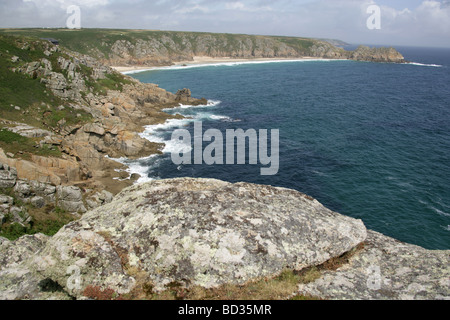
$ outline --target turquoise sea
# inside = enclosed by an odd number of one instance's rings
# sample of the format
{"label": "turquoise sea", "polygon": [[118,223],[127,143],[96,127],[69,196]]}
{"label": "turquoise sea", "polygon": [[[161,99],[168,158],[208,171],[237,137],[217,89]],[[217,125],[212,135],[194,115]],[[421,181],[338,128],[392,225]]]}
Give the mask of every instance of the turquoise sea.
{"label": "turquoise sea", "polygon": [[[412,64],[390,64],[348,61],[318,61],[221,65],[180,68],[165,68],[132,75],[139,80],[156,84],[172,92],[189,87],[195,97],[204,97],[210,100],[209,106],[192,107],[184,106],[167,112],[185,115],[187,120],[170,121],[166,124],[147,128],[145,136],[154,141],[167,142],[164,155],[152,157],[135,162],[125,161],[133,172],[139,172],[145,179],[160,179],[176,177],[209,177],[234,182],[242,181],[290,188],[298,190],[316,198],[327,207],[342,214],[363,220],[367,227],[402,241],[419,245],[429,249],[450,249],[450,49],[408,48],[399,49]],[[261,165],[173,165],[169,152],[177,150],[177,145],[170,141],[172,130],[182,127],[193,131],[193,121],[202,121],[204,130],[211,128],[219,129],[225,134],[225,129],[280,129],[280,169],[276,176],[260,176]]]}

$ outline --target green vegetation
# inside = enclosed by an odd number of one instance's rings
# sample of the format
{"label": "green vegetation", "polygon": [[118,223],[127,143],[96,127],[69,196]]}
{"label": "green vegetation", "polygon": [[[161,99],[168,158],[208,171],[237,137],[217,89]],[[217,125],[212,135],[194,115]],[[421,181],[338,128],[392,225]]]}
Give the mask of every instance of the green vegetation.
{"label": "green vegetation", "polygon": [[[31,222],[26,225],[22,225],[16,222],[13,222],[11,215],[7,214],[0,229],[0,237],[3,237],[13,241],[25,235],[31,235],[41,233],[50,236],[55,235],[62,227],[71,222],[74,221],[74,217],[60,208],[52,205],[48,205],[43,208],[35,208],[30,204],[25,204],[13,196],[11,191],[9,195],[14,198],[14,205],[23,208],[32,218]],[[8,194],[8,190],[1,193]]]}
{"label": "green vegetation", "polygon": [[[61,52],[54,53],[50,56],[46,56],[44,53],[48,44],[44,41],[39,40],[27,37],[20,37],[5,35],[0,35],[0,118],[17,122],[25,123],[35,127],[50,130],[55,128],[60,120],[64,119],[66,126],[89,121],[92,117],[86,112],[82,110],[74,110],[70,108],[61,109],[60,106],[72,102],[70,101],[64,101],[51,92],[35,73],[33,76],[13,71],[31,62],[37,62],[44,58],[50,61],[54,70],[58,71],[58,65],[57,61],[59,57],[70,58]],[[13,57],[17,57],[19,61],[13,62]]]}
{"label": "green vegetation", "polygon": [[132,41],[137,38],[145,38],[151,36],[160,36],[164,32],[156,31],[124,30],[108,29],[84,29],[80,30],[60,29],[0,29],[3,33],[30,37],[39,38],[53,38],[59,40],[61,46],[63,46],[73,51],[85,54],[89,54],[97,58],[108,58],[109,56],[111,46],[118,40],[127,40]]}
{"label": "green vegetation", "polygon": [[44,57],[42,49],[35,46],[25,46],[25,50],[19,49],[20,43],[16,43],[17,38],[9,36],[0,36],[0,116],[4,118],[10,118],[11,115],[17,113],[14,107],[19,106],[23,111],[38,103],[43,103],[55,106],[61,104],[60,100],[47,91],[45,85],[26,75],[14,72],[10,69],[19,66],[10,60],[13,56],[19,57],[21,63],[36,61]]}
{"label": "green vegetation", "polygon": [[[122,91],[124,85],[133,83],[131,81],[124,78],[124,77],[117,73],[118,74],[107,74],[106,79],[102,79],[94,80],[89,76],[85,82],[88,87],[91,88],[93,93],[96,94],[105,96],[108,90],[117,90]],[[83,66],[84,71],[91,75],[93,69]]]}
{"label": "green vegetation", "polygon": [[298,288],[299,284],[308,284],[322,277],[322,273],[331,270],[336,270],[344,265],[349,263],[350,258],[365,248],[365,243],[362,243],[355,248],[339,257],[333,258],[318,266],[309,267],[299,271],[288,269],[283,270],[279,275],[273,278],[263,278],[243,285],[225,284],[217,288],[207,289],[197,286],[193,286],[188,289],[182,284],[177,282],[173,282],[167,285],[165,291],[161,292],[155,292],[153,284],[148,282],[148,278],[144,272],[135,268],[124,265],[124,269],[129,275],[134,277],[137,281],[136,287],[128,294],[120,296],[113,291],[107,288],[103,289],[96,287],[87,287],[85,291],[85,296],[95,299],[102,300],[112,300],[116,299],[123,300],[283,300],[287,299],[292,300],[321,300],[320,298],[311,296],[305,296],[298,292]]}
{"label": "green vegetation", "polygon": [[17,198],[12,188],[7,188],[5,189],[0,189],[0,194],[2,194],[13,198],[15,207],[22,208],[22,212],[18,214],[23,218],[25,216],[25,212],[32,218],[30,223],[24,225],[14,222],[11,214],[6,214],[2,225],[0,229],[0,236],[13,241],[25,235],[30,235],[40,233],[50,236],[55,234],[66,224],[74,220],[74,217],[60,208],[53,205],[49,204],[42,208],[36,208],[32,205],[28,203],[24,203],[21,199]]}
{"label": "green vegetation", "polygon": [[59,149],[55,147],[44,144],[42,146],[38,144],[39,139],[35,139],[24,137],[16,133],[10,131],[6,129],[0,129],[0,147],[7,153],[12,153],[18,157],[27,160],[29,159],[31,154],[48,157],[60,157],[61,153]]}
{"label": "green vegetation", "polygon": [[287,37],[277,37],[276,39],[279,41],[284,43],[297,50],[297,52],[307,54],[311,48],[317,41],[317,40],[301,38]]}
{"label": "green vegetation", "polygon": [[17,214],[24,220],[29,216],[32,220],[28,223],[23,225],[15,222],[11,212],[5,215],[0,228],[0,237],[3,237],[13,241],[25,235],[31,235],[41,233],[52,237],[55,234],[65,225],[75,220],[74,216],[59,207],[52,204],[48,204],[42,208],[38,208],[29,203],[26,203],[16,196],[13,188],[4,188],[0,190],[0,194],[13,198],[13,205],[18,208],[21,208],[22,211]]}
{"label": "green vegetation", "polygon": [[50,236],[55,235],[61,228],[73,220],[66,218],[61,218],[57,219],[49,220],[38,221],[37,223],[33,223],[29,225],[23,226],[18,223],[14,223],[8,222],[8,216],[7,219],[7,223],[3,224],[0,230],[0,237],[3,237],[11,241],[17,240],[19,238],[26,235],[31,235],[35,234],[40,233]]}

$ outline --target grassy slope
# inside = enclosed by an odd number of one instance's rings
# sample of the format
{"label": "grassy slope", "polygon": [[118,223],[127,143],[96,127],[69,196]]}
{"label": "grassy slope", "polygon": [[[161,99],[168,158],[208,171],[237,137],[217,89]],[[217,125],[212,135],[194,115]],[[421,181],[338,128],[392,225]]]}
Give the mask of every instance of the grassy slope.
{"label": "grassy slope", "polygon": [[[39,61],[44,58],[50,61],[55,72],[60,72],[57,62],[58,57],[69,58],[65,54],[58,52],[49,57],[44,54],[45,49],[43,41],[36,41],[36,39],[25,37],[17,37],[0,35],[0,117],[4,119],[26,123],[44,129],[51,129],[55,126],[57,122],[63,118],[70,124],[74,124],[86,118],[77,119],[75,112],[68,111],[63,112],[56,107],[63,105],[69,101],[63,101],[46,88],[45,84],[41,83],[39,77],[32,77],[28,75],[12,71],[12,68],[17,68],[31,62]],[[15,56],[19,58],[19,62],[12,62],[11,58]],[[20,106],[20,112],[15,108]],[[26,46],[23,50],[21,45]],[[44,117],[45,112],[48,116]],[[80,110],[76,113],[82,113]]]}
{"label": "grassy slope", "polygon": [[[21,63],[36,61],[46,57],[43,53],[43,48],[36,47],[29,50],[23,50],[17,46],[16,42],[17,38],[9,36],[1,36],[0,39],[0,113],[1,116],[9,115],[11,113],[17,113],[14,107],[18,106],[25,109],[38,103],[42,103],[52,105],[58,105],[61,101],[50,93],[47,94],[45,85],[26,75],[13,72],[10,69],[18,66],[18,63],[14,63],[10,60],[14,55],[20,58]],[[56,55],[53,59],[57,59]]]}
{"label": "grassy slope", "polygon": [[[13,68],[17,68],[31,62],[38,61],[45,57],[51,62],[54,70],[58,70],[57,59],[61,56],[67,57],[61,53],[55,53],[50,57],[44,56],[45,43],[31,38],[0,35],[0,119],[28,124],[35,127],[52,131],[57,125],[60,120],[65,119],[67,124],[74,124],[90,120],[91,116],[84,111],[67,108],[63,110],[57,109],[68,101],[63,101],[46,88],[45,84],[41,83],[39,78],[12,71]],[[6,152],[10,152],[24,159],[29,159],[31,154],[43,156],[60,156],[60,151],[46,146],[38,148],[33,147],[38,144],[39,139],[34,139],[22,137],[9,131],[7,125],[0,123],[0,146]],[[12,62],[11,57],[19,57],[19,62]]]}
{"label": "grassy slope", "polygon": [[[64,113],[56,108],[64,102],[52,94],[38,79],[22,74],[13,72],[11,68],[30,62],[46,58],[55,64],[60,54],[56,54],[50,58],[44,55],[44,49],[42,42],[36,42],[31,39],[0,35],[0,119],[20,122],[41,128],[47,129],[61,118],[72,118],[68,112]],[[20,200],[16,199],[11,190],[0,190],[1,194],[13,195],[15,206],[26,207],[28,212],[33,216],[33,224],[26,226],[8,223],[9,217],[5,216],[5,222],[0,230],[0,236],[13,240],[25,234],[31,234],[42,232],[49,235],[53,234],[72,219],[68,214],[55,211],[51,208],[47,207],[41,210],[37,210],[30,205],[23,204]],[[18,158],[29,159],[31,154],[43,156],[60,157],[61,153],[58,149],[46,145],[36,148],[39,139],[26,138],[8,130],[6,125],[0,123],[0,146],[4,151],[16,154]],[[20,62],[14,63],[10,60],[14,56],[19,57]],[[43,111],[51,113],[50,118],[44,119]],[[22,49],[22,45],[26,43],[31,44],[28,49]],[[20,110],[15,109],[20,106]]]}
{"label": "grassy slope", "polygon": [[[68,55],[60,51],[54,53],[48,57],[44,53],[47,42],[39,40],[36,35],[31,32],[28,36],[13,36],[0,34],[0,118],[28,124],[32,126],[52,131],[58,124],[60,120],[65,119],[67,126],[90,121],[91,116],[86,112],[69,108],[58,108],[62,106],[66,106],[74,101],[59,99],[41,82],[39,77],[34,77],[17,72],[13,72],[12,68],[17,68],[32,62],[39,61],[44,58],[50,61],[54,72],[63,73],[70,85],[71,79],[67,79],[67,73],[59,67],[57,61],[59,57],[70,59]],[[92,79],[93,69],[81,64],[77,70],[83,77],[87,86],[94,94],[105,95],[108,90],[121,90],[124,84],[131,83],[119,74],[106,74],[106,79],[96,80]],[[10,59],[15,56],[20,60],[16,63]],[[85,97],[90,91],[80,93]]]}
{"label": "grassy slope", "polygon": [[[51,157],[61,157],[62,153],[56,146],[39,145],[41,139],[24,137],[9,130],[10,121],[24,123],[39,128],[51,131],[57,130],[59,120],[65,119],[66,125],[86,123],[92,120],[92,115],[82,110],[76,110],[67,106],[75,101],[61,99],[56,96],[40,81],[40,77],[16,72],[12,69],[23,67],[29,63],[39,61],[44,58],[50,61],[54,72],[62,73],[70,84],[70,79],[67,79],[67,72],[61,69],[57,62],[59,57],[71,59],[69,55],[62,50],[55,52],[49,57],[43,53],[49,45],[48,41],[39,40],[36,35],[30,34],[26,36],[20,35],[8,35],[0,33],[0,146],[5,152],[14,154],[15,158],[30,160],[32,155]],[[9,215],[4,216],[4,222],[0,229],[0,236],[13,240],[25,234],[32,234],[40,232],[49,235],[53,235],[64,225],[73,220],[73,216],[52,205],[39,209],[16,198],[12,190],[0,190],[0,194],[4,194],[13,197],[15,206],[22,207],[33,217],[32,223],[24,226],[11,222]],[[107,75],[105,80],[92,80],[93,69],[81,64],[76,71],[82,74],[89,91],[95,94],[104,95],[108,89],[120,90],[124,84],[129,83],[122,75],[114,73]],[[13,56],[20,59],[16,62],[12,61]],[[85,95],[89,92],[81,93]]]}

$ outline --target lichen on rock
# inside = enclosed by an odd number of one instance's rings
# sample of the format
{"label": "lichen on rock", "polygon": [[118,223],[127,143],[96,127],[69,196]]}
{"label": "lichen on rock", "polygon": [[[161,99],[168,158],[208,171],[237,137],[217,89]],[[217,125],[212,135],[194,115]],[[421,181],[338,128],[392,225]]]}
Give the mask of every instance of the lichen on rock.
{"label": "lichen on rock", "polygon": [[147,281],[153,284],[156,290],[163,290],[168,284],[176,282],[188,287],[192,285],[210,288],[227,283],[243,284],[257,278],[275,276],[286,268],[297,269],[319,264],[348,251],[366,239],[366,230],[362,222],[333,212],[301,193],[291,190],[243,183],[233,184],[211,179],[183,179],[156,181],[128,188],[115,197],[112,202],[87,213],[78,221],[69,224],[51,239],[33,263],[38,273],[57,282],[74,296],[81,296],[84,287],[75,289],[65,286],[70,275],[65,272],[70,265],[79,266],[84,283],[110,288],[121,294],[131,290],[136,281],[128,270],[137,269],[147,274]]}
{"label": "lichen on rock", "polygon": [[450,300],[450,251],[428,250],[414,245],[403,243],[373,231],[369,230],[364,249],[350,259],[349,263],[336,270],[330,270],[323,273],[320,279],[310,283],[299,285],[299,294],[315,296],[319,296],[325,299],[345,300]]}
{"label": "lichen on rock", "polygon": [[[431,251],[412,245],[408,245],[366,229],[362,221],[341,215],[326,208],[314,199],[294,190],[246,183],[234,184],[212,179],[181,178],[155,181],[130,187],[115,196],[111,202],[87,212],[78,220],[67,225],[51,238],[41,236],[25,237],[13,242],[0,238],[0,248],[6,249],[0,257],[0,299],[38,299],[51,297],[84,299],[86,294],[106,292],[113,297],[130,294],[151,287],[153,292],[163,291],[175,286],[186,288],[216,288],[222,285],[243,285],[262,279],[274,278],[287,269],[301,271],[329,264],[351,253],[348,260],[336,269],[326,269],[310,283],[299,284],[299,294],[329,299],[444,299],[450,296],[448,285],[450,255],[448,251]],[[379,266],[382,276],[379,284],[369,271],[372,266]],[[55,287],[59,289],[56,293],[42,290],[43,283]]]}

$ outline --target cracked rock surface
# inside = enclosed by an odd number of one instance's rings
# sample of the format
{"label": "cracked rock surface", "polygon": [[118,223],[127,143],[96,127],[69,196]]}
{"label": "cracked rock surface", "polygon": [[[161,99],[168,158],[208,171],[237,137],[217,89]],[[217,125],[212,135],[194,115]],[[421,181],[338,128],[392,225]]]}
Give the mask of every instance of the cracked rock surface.
{"label": "cracked rock surface", "polygon": [[326,299],[349,300],[450,300],[450,251],[431,251],[414,245],[403,243],[373,231],[368,230],[368,235],[364,249],[350,259],[349,263],[334,271],[323,272],[321,278],[311,283],[299,285],[299,294],[318,296]]}
{"label": "cracked rock surface", "polygon": [[197,286],[211,288],[226,284],[242,284],[265,277],[275,277],[287,268],[298,270],[318,265],[351,251],[355,253],[338,270],[322,270],[320,276],[311,283],[299,285],[299,294],[329,299],[449,299],[450,251],[432,251],[398,241],[366,229],[362,221],[341,215],[326,208],[314,199],[294,190],[244,183],[233,184],[217,180],[181,178],[155,181],[126,188],[109,203],[85,213],[80,220],[68,224],[52,237],[38,235],[23,237],[13,243],[0,237],[0,299],[84,299],[86,290],[93,287],[111,291],[120,296],[149,285],[156,291],[161,291],[175,284],[185,287]]}
{"label": "cracked rock surface", "polygon": [[[49,279],[58,284],[73,297],[81,298],[84,290],[88,285],[111,289],[120,294],[128,293],[136,284],[136,275],[142,276],[158,290],[162,290],[170,283],[177,282],[186,286],[195,285],[210,288],[226,283],[242,284],[254,279],[278,274],[286,268],[299,269],[320,264],[350,250],[366,239],[367,231],[362,222],[331,211],[312,198],[293,190],[242,183],[233,184],[211,179],[181,179],[156,181],[128,188],[115,197],[112,202],[87,213],[79,220],[66,226],[44,244],[42,249],[23,263],[26,269],[42,279]],[[71,278],[75,266],[82,281],[80,285],[72,285]]]}

